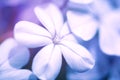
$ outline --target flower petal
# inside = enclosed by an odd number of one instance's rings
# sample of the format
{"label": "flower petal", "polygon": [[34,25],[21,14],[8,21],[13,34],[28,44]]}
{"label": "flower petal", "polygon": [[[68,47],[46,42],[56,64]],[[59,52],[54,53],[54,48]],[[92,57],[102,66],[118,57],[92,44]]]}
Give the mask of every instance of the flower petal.
{"label": "flower petal", "polygon": [[82,46],[75,43],[63,40],[61,43],[63,45],[60,45],[61,49],[61,50],[66,61],[70,68],[76,71],[83,72],[88,70],[92,68],[93,68],[95,62],[93,58],[90,53],[89,53],[87,49],[86,49]]}
{"label": "flower petal", "polygon": [[22,32],[31,33],[32,32],[34,34],[44,36],[52,38],[51,37],[51,36],[49,32],[45,29],[39,25],[36,24],[28,21],[18,21],[20,22],[16,23],[15,27],[15,31],[18,32]]}
{"label": "flower petal", "polygon": [[0,65],[5,62],[8,58],[10,52],[12,48],[16,47],[17,45],[17,44],[13,38],[10,38],[8,39],[3,42],[2,43],[0,46]]}
{"label": "flower petal", "polygon": [[19,68],[23,67],[26,63],[27,65],[27,63],[29,59],[30,54],[29,56],[29,50],[25,47],[24,47],[19,44],[17,44],[17,43],[14,39],[10,38],[6,40],[1,44],[0,49],[0,54],[1,52],[0,59],[0,67],[1,65],[0,71],[2,69],[11,68],[9,67]]}
{"label": "flower petal", "polygon": [[54,44],[51,44],[45,47],[39,52],[38,52],[33,61],[32,69],[33,71],[37,76],[38,77],[40,78],[38,79],[45,80],[54,80],[58,74],[60,70],[62,62],[62,58],[60,50],[58,46],[54,46]]}
{"label": "flower petal", "polygon": [[66,21],[60,31],[60,34],[59,34],[62,40],[67,40],[75,42],[77,42],[77,41],[72,33],[69,28],[67,23]]}
{"label": "flower petal", "polygon": [[73,34],[69,34],[65,36],[61,39],[64,40],[71,41],[77,43],[78,43],[78,42],[74,35]]}
{"label": "flower petal", "polygon": [[79,37],[86,41],[91,39],[91,37],[92,39],[95,34],[97,30],[97,21],[93,19],[95,18],[92,18],[92,16],[87,14],[83,15],[84,14],[77,13],[70,11],[68,11],[67,14],[68,22],[70,26],[72,32]]}
{"label": "flower petal", "polygon": [[120,56],[120,25],[119,27],[120,23],[120,18],[119,14],[120,16],[120,11],[115,11],[113,12],[112,12],[106,15],[104,19],[103,17],[103,24],[101,24],[100,31],[100,36],[99,34],[100,38],[100,47],[102,51],[109,55],[113,55]]}
{"label": "flower petal", "polygon": [[67,22],[66,21],[63,25],[63,26],[60,30],[60,34],[59,32],[60,37],[63,37],[70,33],[70,32]]}
{"label": "flower petal", "polygon": [[15,25],[14,34],[15,39],[19,42],[29,47],[38,47],[43,46],[47,44],[51,43],[51,39],[50,41],[51,35],[50,36],[49,32],[46,32],[48,31],[43,28],[39,26],[38,25],[31,22],[25,21],[21,21],[19,22]]}
{"label": "flower petal", "polygon": [[36,80],[38,79],[34,76],[36,75],[32,75],[34,74],[28,70],[22,69],[24,70],[20,69],[13,69],[9,70],[5,70],[0,72],[0,80]]}
{"label": "flower petal", "polygon": [[64,22],[62,14],[59,8],[53,4],[49,4],[47,8],[45,9],[48,14],[52,20],[55,27],[56,33],[59,33],[60,30],[63,25],[63,21]]}
{"label": "flower petal", "polygon": [[53,35],[55,34],[55,28],[54,23],[53,23],[51,18],[50,17],[47,12],[45,12],[44,8],[39,7],[35,7],[34,11],[37,17],[44,26],[44,28],[45,26],[47,30]]}
{"label": "flower petal", "polygon": [[82,4],[88,4],[94,1],[92,0],[69,0],[72,2]]}
{"label": "flower petal", "polygon": [[[113,10],[112,5],[108,2],[110,1],[104,0],[94,0],[94,3],[91,5],[89,10],[92,10],[90,11],[96,14],[100,16],[98,17],[101,17],[107,13],[109,13],[109,11]],[[101,7],[101,5],[102,5],[102,6]]]}

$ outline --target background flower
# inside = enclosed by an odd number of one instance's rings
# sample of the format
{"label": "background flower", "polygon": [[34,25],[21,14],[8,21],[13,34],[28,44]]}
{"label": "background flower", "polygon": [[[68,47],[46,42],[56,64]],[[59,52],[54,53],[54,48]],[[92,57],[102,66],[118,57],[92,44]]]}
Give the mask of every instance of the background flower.
{"label": "background flower", "polygon": [[[79,42],[82,43],[88,47],[89,49],[90,47],[92,48],[92,45],[96,45],[95,46],[93,49],[94,50],[96,55],[95,56],[96,64],[94,68],[87,72],[82,74],[71,71],[68,70],[68,79],[77,79],[77,78],[90,80],[97,79],[97,80],[100,79],[104,80],[109,79],[115,79],[119,79],[119,64],[116,63],[116,59],[119,60],[119,36],[120,38],[119,31],[119,18],[120,20],[119,13],[119,8],[115,7],[114,3],[111,4],[112,1],[110,0],[97,0],[90,4],[84,6],[79,4],[79,6],[74,6],[74,5],[70,7],[68,12],[67,13],[67,19],[69,24],[71,28],[71,30],[76,36],[80,38]],[[102,64],[103,60],[105,63]],[[116,68],[114,67],[115,65],[116,67]],[[102,4],[102,8],[101,6]],[[104,65],[104,69],[103,67]],[[115,77],[116,74],[116,78]],[[74,27],[75,26],[77,27]],[[95,42],[92,42],[93,41]],[[110,66],[112,67],[109,67]],[[81,77],[82,76],[84,77]]]}
{"label": "background flower", "polygon": [[[98,29],[99,31],[99,42],[101,50],[105,53],[109,55],[114,55],[118,56],[120,55],[119,46],[119,36],[120,38],[119,31],[119,18],[120,20],[119,16],[120,12],[119,9],[115,10],[110,5],[108,1],[98,0],[99,1],[95,1],[92,3],[93,4],[86,6],[89,7],[87,11],[86,12],[78,11],[80,10],[76,11],[70,10],[72,11],[67,11],[67,14],[68,22],[71,28],[71,31],[77,36],[86,41],[87,41],[93,38],[97,31]],[[102,4],[104,8],[102,10],[101,5]],[[89,11],[90,9],[90,13]],[[78,21],[80,22],[77,22]],[[114,43],[111,43],[112,42]]]}
{"label": "background flower", "polygon": [[19,44],[12,38],[9,38],[3,42],[0,46],[0,80],[9,80],[7,79],[12,80],[19,80],[17,79],[22,80],[26,80],[24,79],[29,80],[29,79],[32,80],[32,79],[36,80],[35,76],[30,71],[26,69],[20,69],[27,64],[29,59],[29,53],[28,49],[23,46]]}

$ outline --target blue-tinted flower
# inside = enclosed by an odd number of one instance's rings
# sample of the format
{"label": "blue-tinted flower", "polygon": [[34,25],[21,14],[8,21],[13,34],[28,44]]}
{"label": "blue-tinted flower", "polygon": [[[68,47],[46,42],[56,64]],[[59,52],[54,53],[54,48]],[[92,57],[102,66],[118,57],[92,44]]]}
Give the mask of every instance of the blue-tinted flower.
{"label": "blue-tinted flower", "polygon": [[39,19],[43,26],[38,25],[34,23],[26,21],[22,21],[18,22],[15,26],[14,32],[14,36],[17,41],[23,44],[28,47],[32,48],[44,46],[36,55],[34,58],[32,66],[32,69],[34,73],[40,79],[50,80],[54,80],[57,76],[60,71],[62,63],[62,54],[70,68],[76,71],[82,72],[86,71],[90,69],[94,66],[94,60],[93,58],[87,49],[79,44],[78,44],[73,35],[69,30],[67,23],[64,23],[63,17],[60,11],[55,5],[51,4],[50,3],[47,7],[45,6],[44,8],[36,7],[34,10],[35,13],[38,19]]}
{"label": "blue-tinted flower", "polygon": [[[109,55],[113,55],[120,56],[120,47],[119,49],[120,41],[119,43],[120,37],[119,31],[120,29],[119,25],[120,21],[120,11],[119,9],[115,10],[109,5],[107,1],[101,0],[97,0],[99,1],[95,1],[90,7],[89,5],[89,9],[91,9],[91,12],[88,11],[87,13],[83,13],[79,12],[79,9],[78,12],[70,11],[67,12],[67,14],[68,22],[73,33],[84,40],[87,41],[93,38],[97,31],[98,29],[99,31],[99,44],[102,51]],[[101,6],[102,4],[102,8]]]}
{"label": "blue-tinted flower", "polygon": [[22,46],[16,42],[13,38],[10,38],[6,40],[0,45],[0,80],[24,80],[35,79],[35,78],[31,71],[24,69],[19,69],[21,68],[25,65],[26,65],[29,59],[29,53],[28,49],[23,46]]}
{"label": "blue-tinted flower", "polygon": [[[88,44],[87,46],[90,48],[92,48],[93,45],[95,45],[93,49],[94,52],[95,50],[95,58],[96,62],[94,68],[91,69],[91,70],[81,74],[73,71],[68,71],[68,79],[72,79],[91,80],[105,80],[102,78],[108,78],[108,80],[118,80],[120,79],[119,76],[119,63],[118,65],[119,60],[115,56],[118,56],[119,58],[120,54],[120,44],[119,40],[120,36],[119,31],[120,15],[120,11],[119,9],[113,10],[116,8],[114,8],[107,2],[111,0],[96,0],[95,2],[90,5],[87,5],[87,7],[82,7],[82,10],[80,7],[74,8],[71,10],[67,12],[67,19],[70,26],[72,32],[77,36],[84,40],[89,42],[91,45]],[[99,31],[99,34],[96,34],[97,31]],[[105,55],[106,53],[108,55]],[[95,42],[98,41],[100,42]],[[100,50],[99,48],[100,45]],[[101,51],[102,49],[102,53]],[[103,54],[104,52],[105,54]],[[112,55],[116,55],[114,56]],[[73,21],[75,22],[72,22]],[[95,35],[97,36],[94,36]]]}

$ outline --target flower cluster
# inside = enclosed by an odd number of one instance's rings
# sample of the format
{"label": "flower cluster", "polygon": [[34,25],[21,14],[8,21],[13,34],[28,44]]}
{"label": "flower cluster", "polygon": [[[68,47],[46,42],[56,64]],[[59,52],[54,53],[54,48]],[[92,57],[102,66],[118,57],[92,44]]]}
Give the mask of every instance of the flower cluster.
{"label": "flower cluster", "polygon": [[[1,2],[2,6],[0,9],[4,13],[0,13],[0,17],[6,12],[13,13],[14,17],[8,20],[4,14],[4,22],[1,17],[0,21],[2,21],[0,25],[0,79],[1,80],[57,80],[102,80],[120,80],[119,74],[119,70],[120,62],[119,64],[120,51],[119,47],[120,43],[120,34],[119,30],[120,18],[119,0],[63,0],[59,1],[55,0],[33,0],[35,1],[29,0],[24,1],[16,0],[16,2],[10,0],[10,2],[3,1]],[[11,12],[2,10],[7,8],[8,6],[11,7],[7,10],[11,10]],[[11,31],[3,35],[4,31]],[[63,72],[63,67],[65,69]],[[5,26],[4,28],[1,26]]]}

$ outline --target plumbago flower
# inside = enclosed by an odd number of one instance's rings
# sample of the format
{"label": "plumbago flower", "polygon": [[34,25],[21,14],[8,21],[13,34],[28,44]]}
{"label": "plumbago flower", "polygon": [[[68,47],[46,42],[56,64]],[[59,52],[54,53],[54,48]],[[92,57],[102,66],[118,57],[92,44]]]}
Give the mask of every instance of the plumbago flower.
{"label": "plumbago flower", "polygon": [[24,47],[19,44],[12,38],[9,38],[3,42],[0,46],[0,80],[37,80],[36,78],[31,71],[24,69],[19,69],[21,68],[25,65],[26,65],[29,59],[29,53],[28,49]]}
{"label": "plumbago flower", "polygon": [[38,19],[39,19],[43,26],[38,25],[31,22],[25,21],[21,21],[17,23],[16,23],[14,31],[14,36],[17,41],[21,43],[30,48],[32,48],[44,46],[36,55],[33,60],[32,69],[34,73],[39,79],[46,80],[54,80],[57,76],[60,71],[60,70],[62,63],[62,56],[64,57],[66,61],[70,68],[76,71],[82,72],[86,71],[90,69],[94,66],[94,60],[93,58],[87,49],[81,45],[77,43],[71,32],[69,32],[69,29],[66,22],[64,24],[63,17],[60,11],[56,6],[52,4],[48,4],[48,6],[43,8],[39,7],[35,7],[34,11]]}
{"label": "plumbago flower", "polygon": [[[119,62],[117,58],[119,58],[120,54],[120,48],[119,50],[120,41],[119,43],[120,37],[119,31],[120,29],[119,25],[120,21],[120,11],[119,9],[115,10],[113,10],[112,6],[108,4],[107,0],[97,0],[92,4],[87,7],[92,10],[91,11],[85,10],[87,11],[82,12],[80,8],[78,8],[75,10],[69,10],[67,13],[67,19],[70,26],[72,32],[77,36],[81,38],[85,41],[89,41],[90,42],[88,43],[92,43],[92,46],[90,45],[89,44],[90,48],[92,48],[93,44],[95,45],[92,51],[95,51],[96,53],[95,57],[96,63],[96,64],[92,70],[88,71],[87,72],[82,74],[80,73],[76,73],[72,71],[68,71],[68,79],[72,79],[91,80],[103,80],[103,76],[104,77],[108,76],[106,77],[110,80],[115,80],[120,79],[119,76],[119,64],[116,62]],[[95,33],[96,35],[97,30],[99,30],[99,34],[94,37]],[[113,55],[111,56],[107,56],[102,53],[104,52],[105,54],[109,55]],[[111,59],[107,57],[112,57],[112,59]],[[99,45],[100,47],[101,50],[99,50]],[[99,39],[100,40],[95,40],[95,39]],[[101,52],[102,49],[103,52]],[[111,62],[110,64],[111,61],[112,60],[112,64]],[[98,41],[100,42],[95,42]],[[102,8],[101,6],[102,4]],[[88,40],[92,40],[90,41]],[[104,66],[104,70],[103,68]],[[100,38],[97,38],[98,37]],[[116,56],[113,56],[114,55]]]}
{"label": "plumbago flower", "polygon": [[[118,10],[113,10],[113,8],[109,5],[107,0],[97,0],[99,1],[94,1],[94,3],[90,6],[89,6],[91,9],[91,11],[83,14],[84,13],[71,11],[70,10],[67,12],[67,16],[68,22],[73,33],[84,40],[87,41],[93,38],[97,31],[98,29],[99,31],[99,44],[102,51],[107,54],[110,55],[120,56],[120,47],[119,49],[120,41],[119,43],[120,37],[119,31],[120,29],[119,25],[120,21],[120,12],[119,8]],[[98,20],[95,19],[96,16]],[[101,6],[101,5],[103,5],[102,9]],[[85,31],[86,29],[86,33]],[[77,22],[78,21],[80,22]]]}

